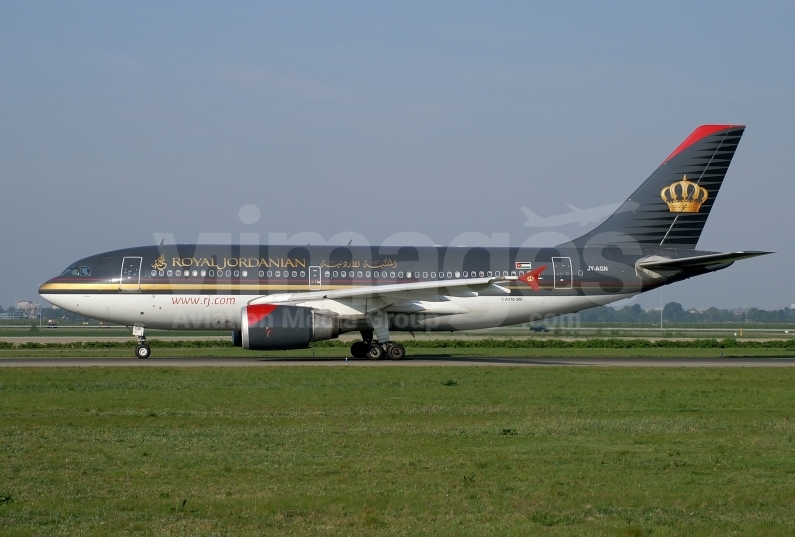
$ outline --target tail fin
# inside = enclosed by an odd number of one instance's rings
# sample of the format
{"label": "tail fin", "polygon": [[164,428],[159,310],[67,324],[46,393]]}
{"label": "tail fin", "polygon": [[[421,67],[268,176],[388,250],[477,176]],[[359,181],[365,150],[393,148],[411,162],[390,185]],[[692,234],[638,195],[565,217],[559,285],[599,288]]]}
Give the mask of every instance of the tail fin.
{"label": "tail fin", "polygon": [[576,246],[593,245],[624,244],[631,243],[646,247],[656,246],[694,249],[706,222],[745,127],[741,125],[704,125],[697,128],[621,206],[606,221],[590,232],[572,241]]}

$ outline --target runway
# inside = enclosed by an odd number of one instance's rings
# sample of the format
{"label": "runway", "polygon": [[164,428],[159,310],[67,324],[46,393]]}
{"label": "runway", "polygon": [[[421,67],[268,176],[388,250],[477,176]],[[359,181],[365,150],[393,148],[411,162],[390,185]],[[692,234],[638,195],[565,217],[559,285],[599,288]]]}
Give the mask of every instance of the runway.
{"label": "runway", "polygon": [[143,360],[132,358],[45,358],[26,357],[22,358],[0,358],[0,368],[25,367],[225,367],[433,367],[469,366],[480,367],[654,367],[662,368],[692,367],[795,367],[795,358],[537,358],[465,357],[418,357],[399,361],[383,360],[375,361],[356,359],[324,358],[304,358],[282,359],[260,358],[155,358]]}

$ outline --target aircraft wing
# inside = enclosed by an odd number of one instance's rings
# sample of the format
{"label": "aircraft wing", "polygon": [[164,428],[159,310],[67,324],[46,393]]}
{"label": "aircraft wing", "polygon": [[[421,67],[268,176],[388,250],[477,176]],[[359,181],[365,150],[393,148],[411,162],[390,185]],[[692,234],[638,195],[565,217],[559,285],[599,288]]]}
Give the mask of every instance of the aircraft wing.
{"label": "aircraft wing", "polygon": [[648,260],[639,260],[637,264],[640,268],[648,269],[673,270],[681,270],[719,265],[730,263],[740,260],[768,254],[773,252],[753,251],[747,252],[727,252],[701,255],[683,258],[669,259],[662,258],[655,256]]}
{"label": "aircraft wing", "polygon": [[256,304],[294,302],[303,302],[315,300],[342,300],[352,298],[360,298],[377,297],[389,302],[394,302],[412,297],[440,295],[473,296],[480,291],[488,290],[506,294],[510,294],[509,290],[499,286],[519,279],[515,275],[507,277],[477,278],[426,281],[372,286],[358,286],[342,289],[277,294],[259,297],[249,302]]}

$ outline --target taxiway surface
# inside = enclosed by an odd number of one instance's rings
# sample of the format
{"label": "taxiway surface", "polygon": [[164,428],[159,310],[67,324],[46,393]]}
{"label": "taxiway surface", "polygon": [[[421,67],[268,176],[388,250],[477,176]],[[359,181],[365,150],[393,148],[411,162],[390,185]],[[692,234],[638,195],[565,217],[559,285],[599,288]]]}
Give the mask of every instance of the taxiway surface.
{"label": "taxiway surface", "polygon": [[441,357],[417,357],[399,361],[383,360],[375,361],[355,359],[325,358],[299,358],[287,359],[255,358],[155,358],[144,360],[132,358],[37,358],[33,357],[15,358],[0,358],[0,368],[17,367],[280,367],[310,366],[333,367],[401,367],[434,366],[512,366],[537,367],[795,367],[795,358],[559,358]]}

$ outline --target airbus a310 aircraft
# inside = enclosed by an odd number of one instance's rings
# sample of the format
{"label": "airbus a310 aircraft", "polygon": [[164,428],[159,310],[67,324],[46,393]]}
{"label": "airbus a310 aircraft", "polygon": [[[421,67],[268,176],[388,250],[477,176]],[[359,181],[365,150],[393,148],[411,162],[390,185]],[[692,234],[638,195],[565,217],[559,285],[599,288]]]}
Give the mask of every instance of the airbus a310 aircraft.
{"label": "airbus a310 aircraft", "polygon": [[606,304],[688,278],[726,268],[734,262],[769,252],[708,252],[695,249],[744,130],[742,125],[705,125],[697,128],[605,222],[578,239],[550,248],[414,247],[187,245],[144,246],[104,253],[81,259],[39,287],[41,296],[52,304],[90,318],[130,326],[138,341],[135,353],[140,359],[150,357],[145,329],[231,330],[234,343],[251,350],[300,348],[356,330],[363,337],[349,349],[353,357],[402,359],[405,347],[389,339],[394,331],[454,331],[511,325]]}

